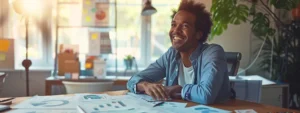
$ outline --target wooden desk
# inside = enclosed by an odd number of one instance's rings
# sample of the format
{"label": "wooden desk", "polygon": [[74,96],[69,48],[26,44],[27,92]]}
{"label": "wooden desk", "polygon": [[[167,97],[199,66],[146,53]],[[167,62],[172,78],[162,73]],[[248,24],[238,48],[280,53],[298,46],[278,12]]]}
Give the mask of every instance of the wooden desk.
{"label": "wooden desk", "polygon": [[[209,105],[209,106],[222,109],[227,110],[234,112],[234,110],[247,109],[254,109],[256,112],[261,113],[271,113],[284,112],[295,113],[299,113],[300,111],[289,109],[277,107],[266,105],[249,102],[244,101],[240,100],[231,100],[225,103],[219,104],[217,104]],[[127,93],[126,89],[121,91],[117,91],[103,92],[101,93],[105,93],[109,95],[123,95]],[[11,106],[13,106],[29,98],[30,97],[21,97],[14,99]],[[180,100],[175,100],[173,101],[179,102],[183,102],[188,103],[187,106],[188,107],[194,106],[199,104],[191,102]],[[65,95],[63,96],[67,96],[69,95]]]}
{"label": "wooden desk", "polygon": [[111,76],[107,76],[106,78],[102,78],[88,77],[81,76],[80,79],[65,79],[65,77],[63,76],[57,76],[55,77],[48,77],[45,81],[45,95],[51,95],[52,93],[52,86],[55,85],[63,85],[62,81],[68,81],[85,82],[100,82],[104,80],[114,80],[114,85],[126,85],[128,80],[131,78],[128,76],[121,77]]}
{"label": "wooden desk", "polygon": [[[256,112],[261,113],[267,113],[288,112],[299,113],[300,111],[289,109],[277,107],[266,105],[249,102],[244,101],[240,100],[231,100],[225,103],[219,104],[217,104],[209,105],[209,106],[222,109],[227,110],[234,112],[234,110],[245,109],[254,109]],[[121,91],[117,91],[103,92],[101,93],[105,93],[109,95],[123,95],[127,93],[126,89]],[[21,97],[14,99],[11,106],[13,106],[29,98],[30,97]],[[184,102],[188,103],[187,106],[188,107],[194,106],[199,104],[196,104],[198,103],[184,101],[182,100],[173,100],[176,102]],[[63,95],[66,96],[71,96],[69,95]]]}

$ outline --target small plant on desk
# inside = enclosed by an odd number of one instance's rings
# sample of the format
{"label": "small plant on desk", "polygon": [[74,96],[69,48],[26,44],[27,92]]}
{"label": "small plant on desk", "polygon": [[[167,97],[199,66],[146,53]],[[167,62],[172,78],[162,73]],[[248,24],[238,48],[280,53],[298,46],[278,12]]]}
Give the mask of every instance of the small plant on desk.
{"label": "small plant on desk", "polygon": [[133,60],[136,58],[131,55],[126,55],[124,59],[124,64],[125,62],[126,69],[131,70],[132,69],[133,61]]}

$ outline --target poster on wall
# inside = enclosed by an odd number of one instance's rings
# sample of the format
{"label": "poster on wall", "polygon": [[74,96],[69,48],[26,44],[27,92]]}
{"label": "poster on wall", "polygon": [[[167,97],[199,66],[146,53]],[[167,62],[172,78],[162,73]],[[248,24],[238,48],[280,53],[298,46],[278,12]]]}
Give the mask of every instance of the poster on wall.
{"label": "poster on wall", "polygon": [[109,0],[83,0],[82,17],[82,22],[83,26],[108,26],[109,24]]}
{"label": "poster on wall", "polygon": [[88,55],[98,56],[102,54],[108,54],[112,53],[111,41],[109,36],[109,32],[94,32],[90,31],[89,34],[89,53]]}
{"label": "poster on wall", "polygon": [[14,69],[14,57],[15,59],[14,54],[14,40],[12,39],[8,39],[0,38],[0,70],[7,70],[7,69],[9,70]]}

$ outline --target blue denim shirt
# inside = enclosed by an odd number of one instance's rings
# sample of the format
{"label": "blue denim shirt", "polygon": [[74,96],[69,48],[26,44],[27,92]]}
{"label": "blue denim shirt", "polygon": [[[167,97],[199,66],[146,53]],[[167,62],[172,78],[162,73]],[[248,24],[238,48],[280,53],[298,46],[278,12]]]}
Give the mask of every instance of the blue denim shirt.
{"label": "blue denim shirt", "polygon": [[[194,70],[195,78],[193,84],[188,84],[184,85],[181,94],[182,98],[186,100],[196,102],[196,103],[207,104],[217,103],[225,101],[229,99],[230,93],[229,79],[227,73],[227,65],[225,57],[225,53],[222,47],[216,44],[199,44],[199,45],[189,58],[191,62]],[[166,77],[165,87],[166,86],[178,85],[178,76],[179,72],[178,72],[181,60],[180,55],[178,51],[171,47],[171,48],[158,59],[153,63],[149,65],[146,69],[131,77],[127,84],[127,88],[132,92],[137,93],[135,92],[136,84],[142,81],[153,82],[157,82],[161,80]]]}

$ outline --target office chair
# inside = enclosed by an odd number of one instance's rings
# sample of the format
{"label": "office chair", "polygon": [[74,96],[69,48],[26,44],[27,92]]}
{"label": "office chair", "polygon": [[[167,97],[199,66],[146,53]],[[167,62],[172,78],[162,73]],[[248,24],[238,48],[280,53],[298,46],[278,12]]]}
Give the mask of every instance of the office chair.
{"label": "office chair", "polygon": [[[230,81],[231,99],[238,99],[254,102],[260,103],[260,93],[262,82],[263,81],[257,80],[252,80],[250,81],[246,80],[242,80],[236,79],[238,80],[232,80]],[[241,53],[237,52],[226,52],[225,54],[227,62],[228,70],[228,75],[231,76],[238,76],[237,74],[239,67],[240,61],[242,56]]]}
{"label": "office chair", "polygon": [[8,75],[6,73],[0,72],[0,93],[2,93],[3,87],[5,81],[5,77]]}
{"label": "office chair", "polygon": [[[241,53],[237,52],[225,52],[226,59],[227,61],[228,75],[231,76],[236,76],[237,74],[240,62],[242,56]],[[232,82],[230,82],[231,92],[231,97],[229,98],[234,99],[236,98],[236,93],[234,89],[233,90],[234,83]]]}
{"label": "office chair", "polygon": [[242,56],[241,53],[237,52],[225,52],[226,60],[227,60],[228,74],[230,76],[236,76],[239,68],[240,62]]}

